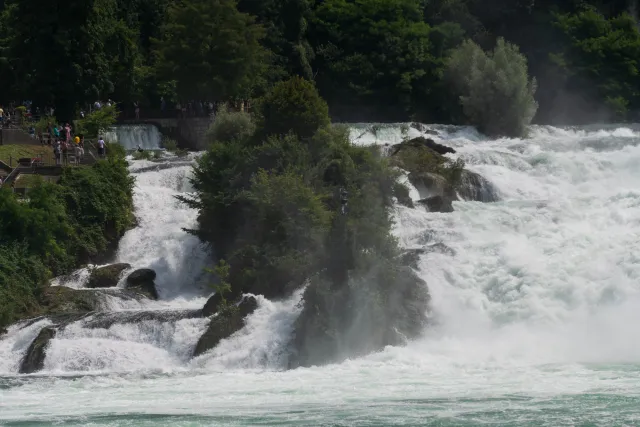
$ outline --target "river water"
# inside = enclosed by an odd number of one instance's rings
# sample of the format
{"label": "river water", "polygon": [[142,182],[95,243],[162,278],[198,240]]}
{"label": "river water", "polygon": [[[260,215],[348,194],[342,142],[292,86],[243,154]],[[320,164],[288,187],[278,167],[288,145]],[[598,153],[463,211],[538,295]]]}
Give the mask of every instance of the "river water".
{"label": "river water", "polygon": [[[422,337],[404,347],[390,347],[376,354],[335,365],[286,371],[285,345],[298,312],[299,293],[284,301],[259,300],[259,309],[247,319],[247,327],[210,352],[194,360],[189,356],[207,320],[187,319],[172,323],[152,322],[88,330],[75,323],[52,341],[43,372],[29,376],[16,374],[20,357],[46,320],[24,328],[14,326],[0,343],[0,424],[13,426],[66,425],[89,426],[207,426],[211,425],[336,426],[621,426],[640,425],[640,217],[640,128],[617,127],[585,129],[531,128],[531,139],[488,140],[469,128],[430,126],[440,134],[432,138],[455,148],[470,168],[496,185],[502,200],[496,203],[456,202],[454,214],[429,213],[422,209],[395,207],[395,232],[404,247],[417,247],[440,242],[454,250],[455,254],[428,253],[420,261],[420,275],[427,281],[432,295],[431,324]],[[161,301],[153,303],[158,310],[201,306],[208,291],[198,273],[208,250],[179,230],[194,225],[196,213],[176,204],[173,195],[188,192],[188,165],[149,171],[147,162],[133,162],[132,169],[138,177],[135,201],[141,225],[124,237],[117,257],[138,267],[151,266],[158,270]],[[356,125],[351,133],[356,144],[396,143],[403,137],[399,126],[384,126],[372,133],[367,125]],[[114,304],[112,310],[132,310],[141,308]],[[411,137],[421,133],[411,128]]]}

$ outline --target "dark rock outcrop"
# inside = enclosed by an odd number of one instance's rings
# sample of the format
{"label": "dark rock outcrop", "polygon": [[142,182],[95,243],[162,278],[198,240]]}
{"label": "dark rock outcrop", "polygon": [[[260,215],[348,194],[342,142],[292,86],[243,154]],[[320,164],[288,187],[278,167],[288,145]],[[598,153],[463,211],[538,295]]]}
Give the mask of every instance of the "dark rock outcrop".
{"label": "dark rock outcrop", "polygon": [[399,204],[411,208],[415,207],[408,188],[406,185],[397,182],[394,186],[394,194]]}
{"label": "dark rock outcrop", "polygon": [[101,298],[97,292],[89,290],[78,290],[60,286],[53,286],[45,289],[44,292],[42,305],[46,314],[67,314],[84,313],[94,311],[100,309]]}
{"label": "dark rock outcrop", "polygon": [[445,196],[457,201],[457,198],[455,190],[446,178],[438,174],[432,173],[409,173],[409,180],[419,192],[421,197],[426,198],[438,195]]}
{"label": "dark rock outcrop", "polygon": [[19,371],[22,374],[29,374],[37,372],[43,369],[47,348],[50,342],[56,336],[56,330],[50,327],[44,327],[30,345],[21,363]]}
{"label": "dark rock outcrop", "polygon": [[467,201],[490,202],[495,202],[500,200],[498,191],[493,184],[479,174],[467,170],[463,170],[461,176],[459,185],[457,191],[461,198]]}
{"label": "dark rock outcrop", "polygon": [[157,275],[155,271],[151,269],[146,268],[144,269],[140,269],[136,270],[129,275],[126,280],[129,285],[134,286],[139,286],[143,284],[147,283],[156,279]]}
{"label": "dark rock outcrop", "polygon": [[171,322],[176,322],[185,319],[197,318],[202,316],[201,310],[151,310],[149,311],[131,311],[113,312],[95,313],[86,319],[83,325],[84,328],[96,328],[107,329],[116,324],[129,324],[138,323],[146,321]]}
{"label": "dark rock outcrop", "polygon": [[238,305],[231,306],[223,310],[215,317],[211,321],[208,328],[198,341],[194,353],[194,357],[199,356],[214,348],[224,339],[229,337],[244,327],[245,323],[245,318],[256,310],[258,306],[256,299],[251,296],[245,296]]}
{"label": "dark rock outcrop", "polygon": [[138,292],[152,299],[158,299],[158,294],[155,283],[156,273],[153,269],[138,269],[129,275],[126,280],[126,289]]}
{"label": "dark rock outcrop", "polygon": [[439,154],[444,155],[448,153],[457,153],[453,148],[440,144],[429,138],[419,137],[400,143],[394,146],[394,151],[392,151],[391,156],[395,155],[402,149],[406,147],[426,147]]}
{"label": "dark rock outcrop", "polygon": [[127,269],[131,268],[131,264],[122,263],[118,263],[99,268],[93,270],[86,286],[88,288],[103,288],[116,287],[119,281],[121,274]]}
{"label": "dark rock outcrop", "polygon": [[449,213],[454,212],[453,203],[452,205],[453,199],[445,196],[438,195],[424,199],[420,200],[417,202],[424,205],[432,212]]}
{"label": "dark rock outcrop", "polygon": [[209,298],[205,304],[202,310],[202,316],[207,317],[214,315],[220,310],[223,299],[222,295],[220,293],[216,293]]}
{"label": "dark rock outcrop", "polygon": [[406,249],[399,257],[400,265],[406,266],[417,269],[420,258],[420,256],[425,254],[432,253],[439,253],[453,256],[457,253],[453,249],[442,243],[434,243],[434,244],[419,248]]}
{"label": "dark rock outcrop", "polygon": [[399,257],[401,265],[416,268],[418,267],[418,263],[421,255],[425,254],[426,252],[424,248],[417,248],[413,249],[409,249],[403,252]]}
{"label": "dark rock outcrop", "polygon": [[72,316],[81,315],[96,311],[100,311],[107,296],[127,300],[135,300],[140,301],[149,297],[135,289],[128,290],[115,288],[116,289],[83,289],[77,290],[62,286],[50,286],[43,291],[41,302],[42,310],[42,314],[52,319],[52,316]]}
{"label": "dark rock outcrop", "polygon": [[400,345],[420,335],[424,328],[427,320],[426,313],[430,298],[426,284],[410,267],[396,265],[392,262],[382,260],[359,274],[354,274],[348,286],[338,289],[332,289],[330,281],[314,277],[306,290],[303,299],[304,307],[295,324],[294,333],[290,347],[289,368],[305,367],[330,363],[338,363],[347,358],[361,356],[380,350],[389,345]]}

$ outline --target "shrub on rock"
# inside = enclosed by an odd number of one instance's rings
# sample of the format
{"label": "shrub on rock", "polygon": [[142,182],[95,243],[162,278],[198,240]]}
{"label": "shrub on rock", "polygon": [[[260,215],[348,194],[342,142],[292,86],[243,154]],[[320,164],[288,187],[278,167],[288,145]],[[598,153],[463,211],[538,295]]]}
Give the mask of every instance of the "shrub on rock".
{"label": "shrub on rock", "polygon": [[525,136],[527,127],[537,112],[538,105],[534,97],[536,86],[536,79],[529,79],[527,60],[517,46],[499,38],[493,52],[484,52],[481,47],[472,41],[466,41],[452,53],[446,70],[447,76],[458,96],[464,113],[469,123],[485,134],[494,136],[520,137]]}

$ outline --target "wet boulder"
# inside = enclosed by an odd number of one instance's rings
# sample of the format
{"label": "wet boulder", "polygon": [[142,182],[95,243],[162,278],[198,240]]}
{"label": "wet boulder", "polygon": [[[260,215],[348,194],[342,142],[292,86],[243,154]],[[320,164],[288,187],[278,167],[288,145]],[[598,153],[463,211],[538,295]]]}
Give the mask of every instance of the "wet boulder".
{"label": "wet boulder", "polygon": [[403,252],[399,257],[400,265],[415,268],[417,269],[420,256],[426,253],[426,250],[423,248],[415,248],[413,249],[408,249]]}
{"label": "wet boulder", "polygon": [[456,201],[457,198],[456,193],[453,187],[447,179],[441,175],[433,173],[424,172],[422,173],[410,173],[408,179],[418,191],[421,198],[427,198],[440,195],[449,197]]}
{"label": "wet boulder", "polygon": [[449,213],[454,212],[453,203],[452,205],[453,199],[449,197],[439,195],[420,200],[417,202],[427,207],[430,212]]}
{"label": "wet boulder", "polygon": [[391,155],[393,156],[397,154],[401,149],[408,147],[414,147],[418,148],[425,147],[429,149],[438,154],[443,155],[450,153],[454,154],[456,153],[455,149],[442,144],[437,143],[433,139],[429,138],[421,137],[417,137],[401,143],[395,146],[394,145],[394,150]]}
{"label": "wet boulder", "polygon": [[138,269],[129,275],[126,280],[126,289],[137,292],[147,296],[152,299],[158,299],[158,292],[155,284],[156,272],[151,269]]}
{"label": "wet boulder", "polygon": [[52,286],[45,289],[43,293],[42,302],[43,312],[46,314],[62,314],[85,313],[101,309],[101,299],[98,291],[88,290],[78,290],[69,288],[62,286]]}
{"label": "wet boulder", "polygon": [[123,272],[131,267],[131,265],[126,263],[118,263],[98,268],[92,271],[86,287],[91,288],[103,288],[116,287]]}
{"label": "wet boulder", "polygon": [[194,351],[194,357],[199,356],[214,348],[224,339],[229,337],[243,328],[245,324],[245,318],[254,312],[258,308],[257,300],[252,296],[245,296],[238,304],[225,308],[212,319],[207,329],[200,338]]}
{"label": "wet boulder", "polygon": [[421,256],[430,253],[438,253],[453,256],[456,254],[455,250],[440,242],[419,248],[412,248],[404,250],[398,257],[400,265],[410,267],[416,269],[418,268],[419,261]]}
{"label": "wet boulder", "polygon": [[212,316],[220,311],[222,305],[223,299],[222,295],[220,293],[216,293],[210,297],[205,304],[202,310],[202,316],[207,317]]}
{"label": "wet boulder", "polygon": [[499,192],[492,183],[477,173],[466,170],[463,169],[457,191],[461,198],[467,201],[475,201],[488,203],[491,202],[496,202],[500,200]]}
{"label": "wet boulder", "polygon": [[29,374],[41,371],[44,367],[44,363],[46,356],[46,352],[51,340],[56,336],[56,330],[50,327],[44,327],[30,345],[21,363],[19,371],[22,374]]}

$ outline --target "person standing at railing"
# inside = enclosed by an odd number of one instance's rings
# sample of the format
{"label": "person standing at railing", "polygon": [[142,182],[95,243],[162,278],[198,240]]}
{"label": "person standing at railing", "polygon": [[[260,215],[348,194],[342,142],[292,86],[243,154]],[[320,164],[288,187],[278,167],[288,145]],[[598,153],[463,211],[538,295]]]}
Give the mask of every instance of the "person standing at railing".
{"label": "person standing at railing", "polygon": [[56,140],[54,144],[54,155],[56,163],[56,165],[60,165],[61,163],[61,148],[60,141],[58,140]]}

